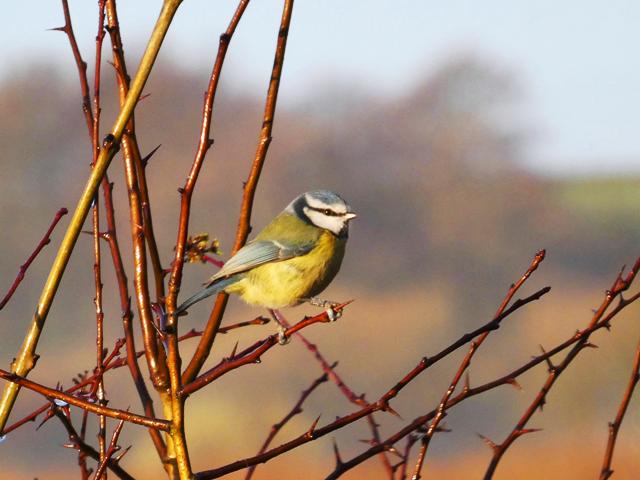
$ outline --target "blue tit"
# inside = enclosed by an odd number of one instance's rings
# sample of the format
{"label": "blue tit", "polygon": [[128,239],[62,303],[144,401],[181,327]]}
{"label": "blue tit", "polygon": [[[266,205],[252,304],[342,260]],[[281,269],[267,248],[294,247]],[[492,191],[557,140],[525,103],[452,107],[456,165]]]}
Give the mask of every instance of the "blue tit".
{"label": "blue tit", "polygon": [[356,215],[345,201],[336,193],[326,190],[317,190],[304,193],[296,198],[255,237],[226,262],[223,267],[204,284],[205,288],[189,298],[177,308],[176,314],[180,314],[200,300],[223,291],[230,294],[236,294],[248,304],[274,309],[297,305],[306,301],[326,308],[330,303],[316,298],[330,283],[339,271],[344,256],[349,223]]}

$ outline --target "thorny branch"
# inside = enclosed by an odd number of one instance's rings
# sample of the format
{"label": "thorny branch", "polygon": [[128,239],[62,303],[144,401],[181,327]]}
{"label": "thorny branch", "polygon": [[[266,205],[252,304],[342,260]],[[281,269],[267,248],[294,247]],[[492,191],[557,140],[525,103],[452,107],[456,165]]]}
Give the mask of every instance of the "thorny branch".
{"label": "thorny branch", "polygon": [[62,217],[68,213],[67,208],[61,208],[55,215],[53,220],[41,241],[37,244],[36,248],[24,263],[20,266],[19,271],[13,283],[4,297],[0,302],[0,309],[1,311],[11,298],[21,282],[24,278],[27,270],[32,263],[43,248],[51,242],[50,236],[55,227]]}
{"label": "thorny branch", "polygon": [[[272,131],[281,79],[289,30],[291,22],[294,0],[285,0],[279,29],[274,61],[265,103],[262,127],[256,153],[247,180],[244,184],[240,213],[232,255],[244,245],[250,232],[250,221],[256,189],[272,137]],[[227,295],[223,293],[217,296],[214,306],[208,320],[203,336],[193,357],[183,375],[183,381],[185,385],[196,378],[209,354],[226,307]],[[221,47],[223,42],[223,37],[221,37]],[[242,2],[238,8],[239,12]]]}
{"label": "thorny branch", "polygon": [[[493,448],[493,455],[484,477],[487,480],[492,478],[499,462],[510,445],[523,435],[535,430],[525,428],[527,424],[538,408],[542,408],[546,400],[547,395],[559,377],[580,352],[586,347],[590,346],[589,341],[590,333],[584,335],[579,339],[559,365],[550,367],[547,379],[535,398],[505,440]],[[611,288],[607,291],[604,299],[600,306],[595,312],[588,327],[595,327],[615,299],[620,296],[619,306],[627,303],[621,296],[631,285],[640,269],[640,259],[639,257],[627,277],[622,277],[622,271],[616,278]]]}
{"label": "thorny branch", "polygon": [[[117,116],[109,134],[105,137],[97,160],[86,183],[43,288],[36,308],[22,345],[18,351],[12,364],[12,372],[20,377],[26,376],[34,367],[37,360],[36,349],[63,275],[99,185],[110,163],[116,152],[125,127],[145,85],[172,20],[182,0],[165,0],[151,35],[125,103]],[[18,383],[7,383],[0,399],[0,432],[3,431],[9,416],[17,399],[20,388]]]}
{"label": "thorny branch", "polygon": [[[65,445],[65,447],[76,449],[80,453],[93,459],[99,462],[100,460],[100,455],[94,448],[84,442],[81,437],[73,426],[70,420],[62,409],[54,404],[52,408],[54,414],[60,421],[67,432],[69,439],[69,444]],[[135,478],[129,474],[119,465],[117,460],[111,458],[107,460],[106,465],[113,473],[123,480],[135,480]]]}
{"label": "thorny branch", "polygon": [[[318,362],[325,373],[347,399],[356,406],[363,407],[368,404],[364,394],[358,395],[346,384],[342,378],[336,371],[335,367],[337,362],[331,365],[329,363],[316,345],[309,341],[301,332],[297,332],[295,335],[305,346]],[[372,443],[377,443],[380,439],[379,429],[375,418],[372,414],[367,416],[367,420],[372,434]],[[380,456],[383,467],[391,479],[393,479],[394,471],[385,451],[382,451]],[[273,315],[277,316],[279,323],[288,329],[289,323],[279,311],[274,310]]]}
{"label": "thorny branch", "polygon": [[[627,299],[622,300],[603,318],[597,323],[575,333],[568,339],[549,350],[535,357],[518,368],[499,378],[488,382],[477,387],[467,387],[447,402],[446,409],[449,409],[467,399],[503,385],[510,385],[518,387],[517,378],[541,363],[548,361],[551,357],[575,344],[595,331],[602,328],[609,328],[611,320],[625,308],[640,298],[640,292]],[[389,437],[378,446],[373,447],[343,464],[340,472],[335,472],[327,478],[336,478],[349,469],[353,468],[377,453],[382,449],[388,448],[401,439],[418,429],[427,422],[433,419],[437,413],[437,408],[416,419],[393,435]]]}
{"label": "thorny branch", "polygon": [[[343,416],[324,426],[319,428],[315,426],[292,440],[259,455],[239,460],[218,468],[200,472],[195,476],[199,480],[216,478],[258,463],[263,463],[273,458],[300,446],[346,426],[376,411],[392,411],[389,402],[399,394],[402,389],[426,369],[484,332],[499,328],[501,321],[515,311],[533,301],[538,299],[548,292],[550,288],[546,287],[523,299],[518,299],[500,315],[481,327],[467,334],[432,357],[424,357],[415,368],[408,373],[398,382],[382,395],[377,402],[369,403],[364,407],[350,414]],[[364,459],[388,449],[396,440],[392,442],[386,440],[370,448],[367,452],[373,452]],[[430,420],[434,416],[423,416],[418,419],[416,424],[397,438],[402,438]],[[224,362],[209,372],[211,375],[216,368],[224,367]],[[285,331],[286,337],[296,332]]]}
{"label": "thorny branch", "polygon": [[[222,69],[229,45],[239,22],[250,0],[241,0],[225,32],[220,36],[218,49],[204,100],[200,137],[195,157],[189,175],[181,192],[181,210],[175,260],[170,279],[170,290],[173,294],[172,301],[175,302],[180,287],[188,229],[192,193],[200,170],[208,150],[214,144],[211,135],[211,124],[214,112],[213,108]],[[228,297],[224,292],[217,296],[214,308],[194,354],[182,375],[182,383],[187,384],[196,377],[208,357],[225,310]]]}
{"label": "thorny branch", "polygon": [[[446,406],[448,401],[455,391],[458,384],[471,363],[473,357],[483,343],[491,332],[491,330],[483,333],[475,340],[471,342],[469,349],[462,361],[442,399],[437,409],[437,413],[431,424],[427,427],[426,432],[422,438],[421,446],[412,479],[417,480],[421,478],[421,472],[426,455],[428,447],[432,438],[446,414]],[[502,315],[515,294],[528,279],[544,259],[546,254],[545,250],[541,250],[537,252],[526,271],[516,283],[511,285],[503,301],[496,312],[494,319]]]}
{"label": "thorny branch", "polygon": [[[136,359],[144,355],[144,350],[134,351],[132,355],[129,354],[128,340],[122,338],[117,340],[115,345],[111,352],[104,362],[104,369],[103,374],[107,372],[130,364],[129,360],[131,356]],[[50,403],[46,403],[28,415],[5,428],[5,435],[25,424],[33,421],[50,407]],[[270,320],[263,317],[258,317],[252,320],[221,327],[219,333],[224,334],[239,328],[252,325],[263,325]],[[93,375],[87,376],[78,381],[71,387],[65,390],[65,393],[70,394],[86,387],[94,384],[96,380],[95,372]],[[203,333],[193,329],[179,337],[180,342],[181,341],[199,336]],[[127,354],[125,358],[120,357],[120,349],[126,345]],[[145,415],[154,419],[154,415],[150,415],[145,409]],[[154,428],[149,431],[158,432]]]}
{"label": "thorny branch", "polygon": [[[103,375],[104,367],[104,323],[103,300],[100,219],[100,206],[99,197],[97,193],[93,203],[92,214],[92,226],[94,258],[94,273],[95,295],[94,301],[96,314],[96,381],[92,389],[92,394],[100,405],[106,406],[106,401]],[[94,87],[94,93],[93,98],[94,110],[92,130],[92,160],[91,167],[94,168],[98,158],[99,148],[100,119],[101,113],[100,96],[102,47],[105,34],[104,30],[105,12],[105,0],[100,0],[98,4],[99,8],[98,19],[98,31],[96,37]],[[98,447],[100,458],[100,463],[106,465],[105,459],[106,451],[106,416],[100,415],[98,421]],[[86,432],[87,418],[88,414],[86,409],[83,413],[82,435]],[[102,472],[95,475],[95,480],[102,480]],[[87,466],[81,465],[83,473]]]}
{"label": "thorny branch", "polygon": [[[100,461],[94,477],[95,479],[99,479],[107,468],[109,461],[113,460],[113,457],[121,448],[117,443],[121,432],[124,425],[124,420],[120,420],[113,433],[108,448],[105,453],[100,455]],[[119,461],[127,451],[126,449],[123,454],[119,455],[115,462],[118,463]]]}
{"label": "thorny branch", "polygon": [[[268,435],[258,453],[261,454],[266,451],[272,441],[282,428],[295,416],[303,412],[302,406],[305,400],[312,394],[315,389],[328,380],[328,376],[327,373],[323,373],[320,377],[313,381],[311,385],[301,393],[300,397],[294,406],[281,420],[272,426]],[[245,480],[250,480],[252,477],[257,465],[252,465],[247,471],[245,478]],[[335,363],[332,367],[335,367]]]}
{"label": "thorny branch", "polygon": [[[100,184],[103,192],[107,231],[99,233],[101,237],[107,241],[115,269],[127,349],[127,363],[146,415],[150,417],[155,417],[153,403],[143,379],[137,360],[133,333],[131,304],[127,279],[119,245],[116,227],[112,192],[113,186],[106,172]],[[72,26],[68,4],[64,0],[63,7],[65,18],[65,27],[58,29],[66,32],[78,68],[80,84],[83,95],[83,109],[93,150],[93,165],[100,148],[98,143],[100,107],[99,97],[101,73],[101,46],[105,35],[104,24],[105,8],[108,19],[108,28],[114,50],[122,50],[122,46],[119,36],[119,26],[116,7],[114,0],[107,0],[105,6],[101,0],[99,19],[99,32],[96,38],[96,59],[94,91],[95,120],[90,101],[85,105],[84,97],[89,95],[89,84],[86,73],[86,65],[82,58],[78,48]],[[154,429],[149,429],[150,435],[161,459],[166,455],[166,448],[158,431]],[[102,348],[98,345],[98,351]]]}
{"label": "thorny branch", "polygon": [[630,378],[622,398],[614,421],[609,423],[609,434],[600,475],[600,480],[607,480],[613,473],[611,466],[616,442],[621,425],[636,387],[640,378],[640,341],[636,350]]}
{"label": "thorny branch", "polygon": [[109,417],[141,425],[160,430],[168,430],[170,426],[170,422],[160,419],[150,418],[125,411],[110,408],[87,401],[52,388],[47,387],[7,371],[0,369],[0,377],[12,383],[18,384],[22,387],[32,390],[48,398],[57,399],[95,414]]}
{"label": "thorny branch", "polygon": [[[274,334],[263,340],[257,342],[242,351],[238,353],[233,352],[231,356],[222,360],[219,364],[201,375],[189,384],[185,385],[180,393],[182,397],[188,396],[199,390],[227,373],[242,366],[259,362],[264,354],[273,347],[278,344],[278,335]],[[328,323],[331,321],[326,311],[312,317],[303,319],[291,327],[285,330],[284,335],[288,337],[301,330],[317,323]],[[350,303],[344,303],[332,307],[336,313],[340,313]]]}

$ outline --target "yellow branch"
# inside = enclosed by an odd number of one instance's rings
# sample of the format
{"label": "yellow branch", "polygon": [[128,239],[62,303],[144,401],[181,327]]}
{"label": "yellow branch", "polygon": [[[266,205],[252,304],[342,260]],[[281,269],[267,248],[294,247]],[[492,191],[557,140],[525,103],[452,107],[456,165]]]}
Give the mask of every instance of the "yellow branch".
{"label": "yellow branch", "polygon": [[[123,131],[134,110],[154,63],[164,38],[174,16],[182,0],[165,0],[160,14],[150,38],[136,75],[132,83],[125,102],[110,133],[105,139],[95,166],[81,196],[57,254],[42,292],[29,330],[11,367],[12,372],[24,378],[33,368],[37,359],[35,352],[43,327],[65,269],[99,184],[119,146]],[[0,433],[3,430],[19,392],[19,386],[13,382],[5,386],[0,403]]]}

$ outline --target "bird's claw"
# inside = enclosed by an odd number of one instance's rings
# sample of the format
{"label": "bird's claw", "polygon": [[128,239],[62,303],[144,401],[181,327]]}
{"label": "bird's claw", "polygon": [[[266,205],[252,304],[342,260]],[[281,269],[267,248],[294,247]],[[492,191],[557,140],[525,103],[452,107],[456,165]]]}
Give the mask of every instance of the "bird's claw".
{"label": "bird's claw", "polygon": [[286,333],[286,329],[283,325],[279,324],[278,329],[278,344],[281,345],[285,345],[289,343],[290,343],[290,338]]}
{"label": "bird's claw", "polygon": [[336,310],[334,308],[335,305],[331,305],[325,311],[330,322],[334,322],[339,319],[342,315],[342,311]]}

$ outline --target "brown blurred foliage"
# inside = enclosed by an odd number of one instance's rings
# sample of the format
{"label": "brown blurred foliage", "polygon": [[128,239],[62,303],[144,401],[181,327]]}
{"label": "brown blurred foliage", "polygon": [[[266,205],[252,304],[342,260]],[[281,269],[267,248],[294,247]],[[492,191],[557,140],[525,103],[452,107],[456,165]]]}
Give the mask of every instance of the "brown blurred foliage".
{"label": "brown blurred foliage", "polygon": [[[524,168],[524,150],[534,131],[518,117],[519,86],[513,76],[471,56],[449,62],[401,96],[381,99],[355,86],[310,93],[305,104],[284,106],[279,110],[272,147],[258,191],[253,224],[259,228],[299,192],[323,186],[343,193],[358,213],[343,271],[326,296],[338,299],[357,298],[345,321],[310,333],[329,359],[340,360],[340,372],[373,398],[417,360],[490,317],[502,295],[538,248],[546,248],[550,258],[531,285],[552,284],[552,295],[508,323],[474,364],[470,378],[479,382],[538,352],[537,344],[564,338],[584,322],[620,266],[636,257],[640,234],[636,211],[640,179],[552,179],[537,176]],[[28,66],[0,86],[0,225],[0,277],[7,289],[14,273],[59,206],[73,207],[88,172],[90,158],[76,83],[50,66]],[[597,473],[607,427],[624,384],[635,340],[626,338],[632,326],[622,320],[608,337],[601,332],[595,340],[602,348],[585,356],[563,380],[534,424],[546,430],[522,441],[507,456],[496,478],[580,478]],[[276,352],[269,363],[248,371],[239,383],[232,375],[188,405],[192,419],[188,430],[196,464],[210,460],[207,444],[219,442],[219,462],[255,453],[268,429],[295,401],[296,395],[319,371],[303,348],[291,344],[286,352],[299,360],[300,370],[293,373],[277,363],[285,360],[285,352]],[[140,144],[146,151],[162,143],[148,169],[156,233],[163,261],[170,262],[178,209],[177,189],[187,173],[195,147],[206,75],[187,73],[174,64],[161,66],[152,76],[137,114]],[[191,233],[206,231],[220,240],[223,257],[229,253],[244,179],[260,126],[261,92],[241,93],[233,75],[224,78],[214,125],[215,146],[208,157],[194,199]],[[544,373],[531,373],[523,383],[524,393],[497,391],[457,408],[446,421],[454,432],[436,437],[432,462],[424,468],[439,478],[478,478],[490,456],[475,432],[501,438],[530,400]],[[91,365],[92,306],[90,240],[81,241],[64,280],[41,353],[56,363],[34,371],[34,379],[67,379]],[[72,457],[58,446],[65,441],[59,427],[47,424],[37,436],[27,426],[0,447],[0,459],[15,455],[15,478],[64,478],[75,468]],[[16,314],[31,310],[55,249],[53,245],[36,263],[11,304],[0,316],[0,362],[9,363],[29,319]],[[304,453],[317,452],[315,464],[297,453],[259,469],[257,478],[318,478],[330,468],[322,459],[331,458],[329,440],[308,445]],[[399,399],[396,409],[407,419],[438,401],[455,359],[436,369]],[[305,409],[305,414],[285,430],[284,437],[305,428],[320,413],[328,419],[350,407],[327,386]],[[640,468],[638,447],[626,441],[615,464],[620,478],[631,478]],[[211,265],[188,264],[182,292],[189,293],[211,274]],[[111,168],[123,232],[127,231],[121,167],[116,160]],[[362,425],[336,435],[347,456],[363,448],[353,439],[367,436]],[[117,303],[113,291],[104,293],[111,338],[119,336]],[[131,403],[131,387],[112,384],[107,376],[105,385],[115,405]],[[115,102],[109,82],[103,81],[104,123],[109,124]],[[228,320],[254,318],[249,308],[233,302]],[[374,461],[346,478],[375,478],[379,472]],[[256,333],[244,332],[224,341],[217,358],[226,355],[238,336],[245,343]],[[223,419],[259,409],[256,418],[230,426]],[[150,448],[144,433],[128,427],[124,433]],[[19,405],[21,413],[41,401],[27,393]],[[637,415],[623,429],[623,435],[640,433]],[[189,316],[199,325],[207,307],[201,306]],[[144,449],[130,453],[144,472]],[[391,331],[397,342],[394,350],[384,346]],[[29,438],[37,455],[18,447]],[[256,399],[251,391],[264,384],[264,398]],[[61,476],[41,475],[53,464]],[[596,355],[607,360],[605,369],[594,364]],[[543,456],[550,460],[543,466],[530,459]],[[286,312],[292,318],[303,314],[303,308]],[[384,418],[384,426],[399,425],[394,418]],[[129,255],[128,237],[122,250]],[[87,332],[75,330],[85,323]]]}

